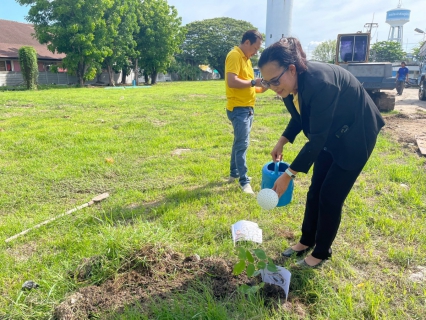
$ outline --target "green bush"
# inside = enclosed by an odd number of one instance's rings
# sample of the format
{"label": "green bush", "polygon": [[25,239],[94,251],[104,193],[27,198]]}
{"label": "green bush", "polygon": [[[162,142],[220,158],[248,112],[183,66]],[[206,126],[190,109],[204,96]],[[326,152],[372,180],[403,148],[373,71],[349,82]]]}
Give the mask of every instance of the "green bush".
{"label": "green bush", "polygon": [[38,69],[37,58],[37,54],[34,48],[30,46],[24,46],[19,49],[19,58],[21,70],[27,89],[32,90],[37,90]]}

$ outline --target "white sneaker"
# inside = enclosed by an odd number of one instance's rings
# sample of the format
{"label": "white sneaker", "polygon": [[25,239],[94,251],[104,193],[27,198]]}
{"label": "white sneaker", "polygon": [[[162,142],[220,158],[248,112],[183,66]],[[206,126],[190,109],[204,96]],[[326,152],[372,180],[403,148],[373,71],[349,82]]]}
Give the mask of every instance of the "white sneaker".
{"label": "white sneaker", "polygon": [[245,193],[254,195],[254,193],[250,184],[248,184],[250,183],[246,184],[243,186],[241,186],[242,191]]}

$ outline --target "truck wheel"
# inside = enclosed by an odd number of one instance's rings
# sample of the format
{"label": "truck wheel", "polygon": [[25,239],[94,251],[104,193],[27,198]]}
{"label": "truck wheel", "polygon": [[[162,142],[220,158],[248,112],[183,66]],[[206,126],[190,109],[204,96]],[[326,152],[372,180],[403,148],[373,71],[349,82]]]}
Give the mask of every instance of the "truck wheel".
{"label": "truck wheel", "polygon": [[422,81],[419,87],[419,95],[418,95],[420,100],[425,101],[426,99],[426,80],[425,80],[423,81]]}

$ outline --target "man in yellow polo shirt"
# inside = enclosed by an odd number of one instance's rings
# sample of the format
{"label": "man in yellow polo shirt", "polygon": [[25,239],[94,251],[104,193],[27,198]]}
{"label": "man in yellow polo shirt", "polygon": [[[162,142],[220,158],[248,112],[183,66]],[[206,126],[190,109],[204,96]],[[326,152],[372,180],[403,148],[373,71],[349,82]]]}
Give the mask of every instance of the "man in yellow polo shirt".
{"label": "man in yellow polo shirt", "polygon": [[250,184],[250,179],[247,174],[246,154],[249,144],[249,137],[254,115],[255,96],[256,94],[255,87],[260,87],[260,91],[264,91],[260,78],[255,79],[250,57],[256,54],[260,48],[262,43],[262,36],[258,30],[250,30],[244,33],[240,45],[235,47],[228,53],[225,64],[225,79],[227,102],[227,115],[233,126],[234,132],[234,138],[231,155],[230,166],[230,174],[229,181],[232,182],[238,179],[243,192],[250,194],[254,194]]}

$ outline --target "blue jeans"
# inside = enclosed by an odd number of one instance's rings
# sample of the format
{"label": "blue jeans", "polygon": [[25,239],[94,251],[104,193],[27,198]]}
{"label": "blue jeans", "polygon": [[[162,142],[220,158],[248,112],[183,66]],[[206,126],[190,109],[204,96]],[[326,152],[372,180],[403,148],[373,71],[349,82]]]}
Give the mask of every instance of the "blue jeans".
{"label": "blue jeans", "polygon": [[235,178],[239,177],[239,182],[241,186],[250,183],[247,173],[248,171],[246,161],[246,155],[249,144],[249,138],[254,116],[254,111],[253,107],[236,107],[231,111],[227,110],[227,115],[233,126],[234,132],[234,138],[231,155],[230,166],[230,176]]}

